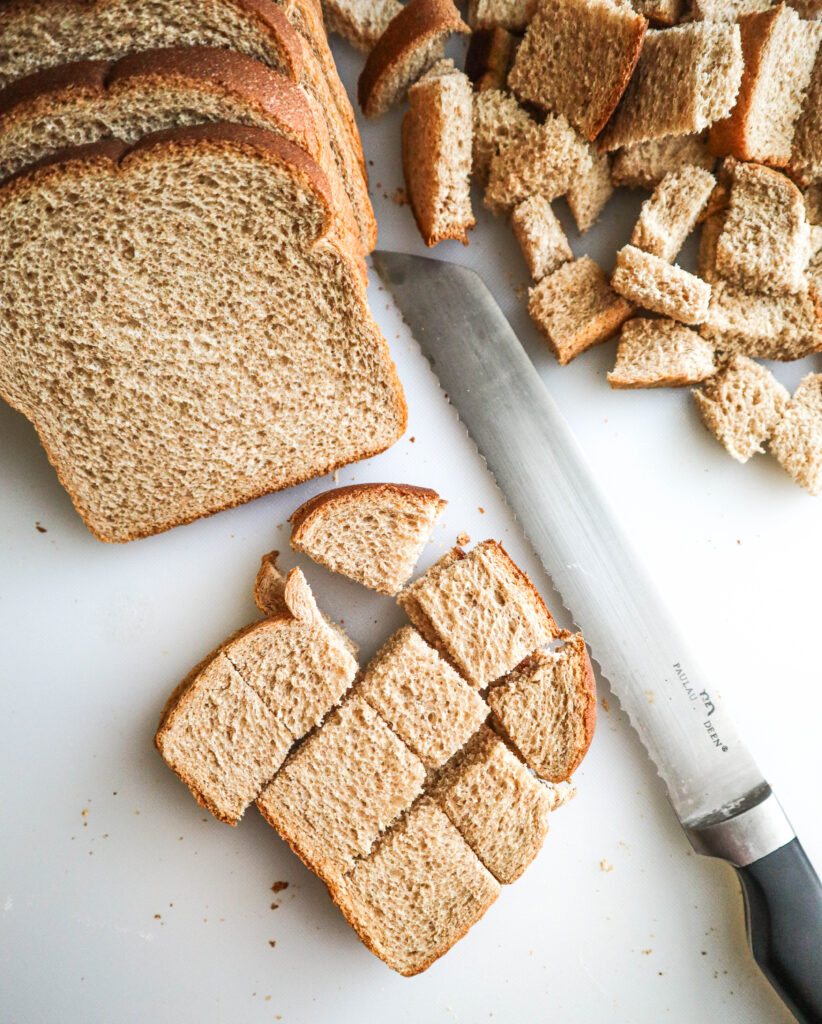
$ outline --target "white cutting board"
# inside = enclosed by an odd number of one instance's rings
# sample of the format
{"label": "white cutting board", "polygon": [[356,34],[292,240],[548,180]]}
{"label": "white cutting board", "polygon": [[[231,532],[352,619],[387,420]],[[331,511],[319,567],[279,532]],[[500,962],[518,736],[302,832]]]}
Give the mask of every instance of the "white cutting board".
{"label": "white cutting board", "polygon": [[[659,780],[605,685],[596,742],[576,778],[580,796],[557,813],[541,856],[451,953],[417,980],[395,976],[359,944],[319,883],[253,810],[235,831],[205,815],[153,750],[152,737],[163,700],[192,664],[233,630],[256,616],[250,593],[260,554],[273,548],[288,552],[287,517],[300,502],[334,483],[329,477],[157,537],[123,546],[103,546],[89,535],[57,481],[27,421],[0,405],[0,638],[2,645],[0,739],[3,833],[0,875],[0,1016],[1,1024],[124,1024],[128,1022],[267,1022],[359,1024],[507,1021],[764,1024],[791,1020],[747,956],[738,886],[731,868],[693,856],[667,806]],[[807,497],[765,456],[739,467],[699,427],[687,392],[612,393],[603,381],[616,347],[610,342],[560,370],[534,333],[513,288],[526,282],[526,269],[506,229],[485,215],[477,201],[479,223],[469,249],[447,242],[435,254],[481,268],[564,412],[668,599],[700,647],[816,864],[822,864],[819,627],[822,501]],[[393,480],[433,486],[451,502],[422,561],[430,563],[466,529],[473,541],[496,536],[533,576],[563,626],[570,622],[420,354],[375,278],[370,296],[406,388],[411,418],[406,436],[388,453],[339,473],[339,482]],[[284,563],[302,565],[325,610],[345,622],[366,659],[403,619],[395,605],[286,552]],[[401,186],[397,113],[363,128],[383,246],[422,252],[409,212],[389,198]],[[609,207],[608,222],[580,242],[558,203],[575,248],[610,265],[614,249],[627,239],[640,199],[626,194]],[[338,46],[344,80],[352,89],[361,57]],[[791,386],[818,361],[777,369]]]}

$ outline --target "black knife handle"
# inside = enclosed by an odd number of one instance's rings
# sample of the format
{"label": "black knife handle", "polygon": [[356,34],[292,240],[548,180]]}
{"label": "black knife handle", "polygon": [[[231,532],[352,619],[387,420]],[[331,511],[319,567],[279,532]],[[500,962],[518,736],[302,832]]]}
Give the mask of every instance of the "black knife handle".
{"label": "black knife handle", "polygon": [[763,972],[801,1024],[822,1024],[822,886],[798,839],[794,838],[784,846],[744,867],[737,867],[745,898],[747,927],[753,954]]}

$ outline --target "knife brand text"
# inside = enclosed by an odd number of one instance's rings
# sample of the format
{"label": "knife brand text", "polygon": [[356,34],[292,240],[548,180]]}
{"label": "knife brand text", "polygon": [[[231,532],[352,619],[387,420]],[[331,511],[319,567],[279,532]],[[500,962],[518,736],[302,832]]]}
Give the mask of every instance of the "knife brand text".
{"label": "knife brand text", "polygon": [[693,702],[701,701],[708,716],[703,724],[714,746],[726,753],[728,748],[722,741],[717,732],[710,722],[710,718],[716,710],[715,705],[708,691],[704,689],[698,691],[679,662],[673,664],[674,671],[682,686],[689,700]]}

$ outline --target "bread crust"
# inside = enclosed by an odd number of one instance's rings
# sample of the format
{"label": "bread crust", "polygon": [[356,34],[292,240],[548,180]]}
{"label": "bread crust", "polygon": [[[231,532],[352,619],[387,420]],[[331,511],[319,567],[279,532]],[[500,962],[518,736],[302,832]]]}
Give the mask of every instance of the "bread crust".
{"label": "bread crust", "polygon": [[612,88],[608,103],[603,105],[602,116],[594,125],[589,133],[582,132],[590,141],[596,139],[602,131],[613,113],[626,89],[638,62],[648,28],[648,20],[643,18],[641,25],[637,25],[633,36],[631,49],[627,50],[618,74],[614,79]]}
{"label": "bread crust", "polygon": [[435,490],[408,484],[384,483],[366,483],[345,486],[322,492],[309,499],[294,511],[289,518],[292,528],[291,546],[295,549],[295,543],[299,543],[305,523],[324,507],[330,504],[345,503],[365,495],[372,496],[402,496],[411,495],[436,501],[443,507],[446,503]]}

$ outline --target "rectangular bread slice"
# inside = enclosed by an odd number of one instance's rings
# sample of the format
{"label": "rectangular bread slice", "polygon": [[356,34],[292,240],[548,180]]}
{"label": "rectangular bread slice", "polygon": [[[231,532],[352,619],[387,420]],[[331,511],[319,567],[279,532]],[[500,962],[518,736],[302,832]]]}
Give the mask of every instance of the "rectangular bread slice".
{"label": "rectangular bread slice", "polygon": [[673,262],[685,241],[704,212],[716,184],[714,176],[702,168],[691,165],[667,174],[655,189],[650,198],[643,203],[640,214],[631,237],[631,245],[650,253],[668,262]]}
{"label": "rectangular bread slice", "polygon": [[716,157],[710,152],[706,132],[686,135],[672,136],[637,143],[620,148],[613,156],[611,173],[613,185],[653,190],[667,174],[691,165],[700,167],[712,173],[716,164]]}
{"label": "rectangular bread slice", "polygon": [[389,23],[402,10],[402,4],[395,0],[322,0],[322,8],[324,20],[329,32],[335,33],[344,38],[360,51],[367,53],[371,51]]}
{"label": "rectangular bread slice", "polygon": [[707,318],[711,292],[711,285],[679,267],[628,244],[617,253],[616,266],[610,282],[614,290],[634,304],[687,324],[700,324]]}
{"label": "rectangular bread slice", "polygon": [[520,142],[528,137],[535,123],[528,113],[520,106],[512,95],[500,89],[489,89],[475,94],[473,101],[472,134],[472,162],[471,181],[483,187],[487,185],[492,159],[511,142]]}
{"label": "rectangular bread slice", "polygon": [[610,388],[627,389],[686,386],[700,382],[716,372],[713,345],[693,330],[671,320],[636,317],[625,324],[621,332],[614,369],[606,375]]}
{"label": "rectangular bread slice", "polygon": [[747,293],[720,281],[713,285],[707,319],[700,327],[700,334],[726,355],[737,353],[751,357],[789,361],[801,358],[822,349],[822,304],[816,289],[812,285],[795,294],[769,295]]}
{"label": "rectangular bread slice", "polygon": [[574,258],[571,248],[559,222],[553,212],[549,201],[543,195],[534,195],[514,208],[511,219],[513,230],[528,265],[532,278],[537,281],[557,270],[564,263]]}
{"label": "rectangular bread slice", "polygon": [[611,178],[611,158],[609,154],[599,152],[595,145],[589,144],[588,149],[590,160],[589,169],[573,183],[566,194],[566,198],[580,234],[587,232],[598,220],[614,190]]}
{"label": "rectangular bread slice", "polygon": [[811,374],[804,377],[773,430],[769,445],[770,451],[795,481],[814,495],[822,494],[822,374]]}

